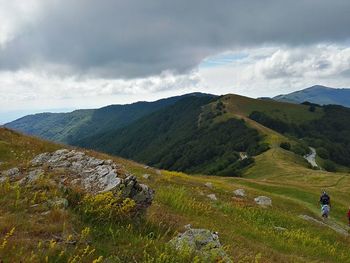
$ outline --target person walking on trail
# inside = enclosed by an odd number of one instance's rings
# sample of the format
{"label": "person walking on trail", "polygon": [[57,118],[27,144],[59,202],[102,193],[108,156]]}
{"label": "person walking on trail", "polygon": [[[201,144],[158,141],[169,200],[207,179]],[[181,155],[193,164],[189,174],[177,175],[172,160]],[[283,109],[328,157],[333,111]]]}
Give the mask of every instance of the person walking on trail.
{"label": "person walking on trail", "polygon": [[350,225],[350,206],[347,214],[349,223],[349,227]]}
{"label": "person walking on trail", "polygon": [[329,195],[324,191],[323,191],[320,198],[321,209],[321,213],[323,218],[328,218],[330,210],[330,208],[331,204]]}

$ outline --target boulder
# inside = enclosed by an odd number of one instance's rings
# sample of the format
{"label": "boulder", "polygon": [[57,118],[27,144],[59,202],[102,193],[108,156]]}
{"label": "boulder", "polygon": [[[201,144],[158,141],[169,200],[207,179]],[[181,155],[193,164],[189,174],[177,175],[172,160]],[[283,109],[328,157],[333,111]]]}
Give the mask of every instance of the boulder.
{"label": "boulder", "polygon": [[255,198],[254,201],[259,205],[264,207],[269,206],[273,205],[272,204],[272,202],[271,198],[264,196],[259,196]]}
{"label": "boulder", "polygon": [[7,178],[11,181],[13,181],[19,178],[21,175],[19,168],[15,167],[16,168],[12,168],[3,172],[2,171],[2,176]]}
{"label": "boulder", "polygon": [[238,189],[234,191],[233,190],[234,195],[241,197],[245,197],[246,194],[244,189]]}
{"label": "boulder", "polygon": [[207,195],[207,197],[214,201],[218,200],[217,199],[216,195],[214,194],[211,194]]}
{"label": "boulder", "polygon": [[232,262],[227,255],[222,246],[219,240],[218,232],[213,232],[209,230],[205,229],[192,229],[190,225],[186,225],[186,232],[180,234],[169,242],[171,246],[172,246],[181,253],[181,251],[189,251],[196,254],[206,260],[209,260],[215,262]]}

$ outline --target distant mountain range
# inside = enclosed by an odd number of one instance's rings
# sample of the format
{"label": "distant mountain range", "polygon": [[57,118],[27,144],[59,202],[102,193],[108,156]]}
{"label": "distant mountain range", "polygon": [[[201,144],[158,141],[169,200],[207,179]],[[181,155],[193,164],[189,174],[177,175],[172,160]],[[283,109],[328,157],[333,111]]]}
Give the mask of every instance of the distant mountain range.
{"label": "distant mountain range", "polygon": [[[254,162],[254,156],[260,155],[270,147],[264,138],[264,134],[274,131],[295,139],[291,149],[298,154],[303,155],[309,151],[308,146],[312,146],[327,159],[338,164],[350,167],[350,108],[338,105],[320,106],[309,104],[301,104],[295,100],[290,103],[283,102],[272,99],[254,99],[231,94],[220,96],[198,93],[193,93],[151,102],[141,102],[125,105],[112,105],[99,109],[79,110],[68,113],[45,113],[26,116],[7,124],[6,127],[53,141],[97,150],[135,160],[158,168],[195,173],[222,175],[238,175]],[[336,104],[334,96],[327,96],[324,90],[331,94],[335,90],[317,86],[299,92],[310,96],[295,96],[302,102],[307,101],[319,104],[327,103]],[[319,98],[329,98],[321,101],[310,95],[319,93]],[[247,154],[249,158],[242,160],[241,154]],[[349,103],[342,95],[343,102]]]}
{"label": "distant mountain range", "polygon": [[345,88],[341,89],[327,87],[319,85],[317,85],[298,91],[283,95],[279,95],[271,98],[278,101],[294,103],[301,103],[306,101],[322,105],[326,105],[331,104],[341,105],[346,107],[350,107],[350,89]]}

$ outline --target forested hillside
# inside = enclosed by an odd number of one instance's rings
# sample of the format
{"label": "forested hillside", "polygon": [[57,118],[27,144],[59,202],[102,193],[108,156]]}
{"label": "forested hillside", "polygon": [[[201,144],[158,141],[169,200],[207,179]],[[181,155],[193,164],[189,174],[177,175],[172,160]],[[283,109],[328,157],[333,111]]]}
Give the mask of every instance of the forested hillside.
{"label": "forested hillside", "polygon": [[350,109],[345,107],[333,105],[329,105],[321,107],[316,107],[311,104],[310,108],[311,112],[315,110],[324,112],[323,117],[299,124],[291,123],[284,120],[278,119],[259,111],[255,111],[250,114],[250,118],[264,125],[281,133],[291,135],[297,138],[301,138],[311,146],[315,147],[320,156],[325,159],[329,159],[341,165],[350,166]]}
{"label": "forested hillside", "polygon": [[[240,170],[253,162],[251,158],[240,160],[239,152],[247,152],[250,157],[265,151],[269,147],[261,142],[262,137],[256,130],[247,127],[243,120],[235,119],[217,123],[211,121],[211,116],[201,116],[203,106],[213,101],[213,97],[196,97],[192,96],[181,100],[167,108],[149,115],[126,127],[85,139],[78,142],[79,146],[91,148],[132,159],[165,169],[195,173],[223,175],[238,175]],[[220,115],[225,110],[220,108]],[[209,118],[206,122],[205,118]]]}
{"label": "forested hillside", "polygon": [[57,142],[61,142],[70,144],[74,144],[76,141],[95,134],[123,127],[129,124],[143,116],[168,106],[174,103],[183,97],[190,96],[204,96],[204,94],[198,93],[190,94],[163,99],[153,102],[139,102],[131,104],[121,105],[111,105],[98,109],[82,110],[78,110],[68,113],[45,113],[26,116],[5,125],[8,127],[23,132],[30,135],[34,135]]}

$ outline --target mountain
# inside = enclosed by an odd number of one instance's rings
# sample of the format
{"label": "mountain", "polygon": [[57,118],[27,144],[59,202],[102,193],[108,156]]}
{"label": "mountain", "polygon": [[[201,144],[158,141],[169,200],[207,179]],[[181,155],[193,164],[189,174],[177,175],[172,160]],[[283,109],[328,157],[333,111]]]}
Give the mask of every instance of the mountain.
{"label": "mountain", "polygon": [[249,156],[256,156],[268,148],[266,145],[262,144],[262,138],[256,130],[248,127],[243,121],[232,118],[215,123],[214,118],[225,114],[225,105],[221,102],[216,102],[217,98],[210,96],[188,96],[167,107],[148,115],[125,127],[86,138],[76,143],[80,146],[90,148],[142,162],[159,168],[196,173],[227,175],[237,175],[240,170],[251,163],[253,159],[240,160],[239,152],[248,152]]}
{"label": "mountain", "polygon": [[[219,97],[203,94],[190,94],[185,96],[167,99],[152,103],[139,103],[123,106],[111,106],[114,111],[108,107],[97,110],[98,114],[94,113],[95,118],[84,120],[89,113],[79,111],[67,115],[73,117],[76,122],[68,121],[55,124],[56,118],[46,124],[47,119],[44,114],[25,117],[8,125],[27,133],[29,128],[31,134],[45,138],[55,138],[62,136],[55,128],[65,131],[65,142],[73,145],[96,150],[130,159],[163,169],[200,174],[235,176],[239,176],[248,168],[254,165],[254,159],[269,148],[272,144],[263,137],[267,129],[276,133],[276,137],[284,136],[290,139],[283,139],[292,143],[291,151],[300,155],[308,154],[310,145],[316,149],[321,167],[333,171],[347,169],[350,165],[350,110],[345,107],[333,105],[327,106],[319,106],[311,104],[294,104],[262,99],[253,99],[236,95],[227,95]],[[85,117],[79,122],[78,113]],[[36,116],[45,118],[36,121]],[[140,108],[149,109],[141,112]],[[22,129],[18,122],[26,128]],[[38,130],[31,128],[40,126]]]}
{"label": "mountain", "polygon": [[43,113],[25,116],[9,123],[5,124],[6,127],[23,132],[30,135],[35,135],[45,139],[63,143],[73,144],[77,141],[89,136],[114,129],[123,127],[141,117],[170,105],[182,98],[189,96],[201,97],[202,96],[213,96],[213,95],[198,93],[189,94],[163,99],[153,102],[140,102],[124,105],[112,105],[97,109],[78,110],[68,113]]}
{"label": "mountain", "polygon": [[[226,113],[216,116],[212,122],[223,121],[230,116],[239,116],[244,119],[245,123],[259,131],[272,148],[255,157],[254,165],[243,171],[242,178],[232,178],[216,176],[193,176],[183,173],[155,169],[132,161],[88,150],[74,148],[76,153],[83,152],[79,158],[90,156],[116,163],[121,174],[133,175],[137,180],[155,190],[153,203],[138,217],[126,214],[133,205],[128,199],[120,205],[120,196],[112,192],[96,193],[88,196],[79,188],[70,188],[68,183],[77,182],[76,178],[64,173],[61,166],[55,170],[44,166],[35,181],[36,168],[31,166],[30,160],[42,153],[57,151],[62,146],[18,133],[4,128],[0,128],[0,235],[0,261],[9,262],[115,262],[222,262],[218,253],[204,259],[194,251],[189,252],[188,247],[176,249],[169,241],[188,230],[188,223],[195,229],[216,231],[225,252],[234,262],[350,262],[349,240],[346,213],[349,204],[348,196],[350,181],[350,174],[345,172],[333,173],[310,169],[302,157],[279,147],[280,142],[290,139],[246,117],[253,111],[261,110],[269,116],[281,117],[285,114],[292,123],[300,123],[321,117],[316,112],[308,112],[308,106],[288,104],[286,112],[282,112],[285,103],[260,101],[233,95],[228,95],[220,99],[225,105]],[[328,191],[332,199],[331,217],[326,221],[320,217],[318,201],[321,188]],[[262,207],[253,200],[261,195],[272,199],[272,206]],[[245,196],[238,196],[233,191],[243,188]],[[32,182],[22,180],[27,173],[31,174]],[[302,112],[307,116],[301,120],[294,117]],[[11,180],[2,180],[5,174],[11,174]],[[200,238],[202,244],[208,241],[206,236]],[[215,109],[218,102],[208,103]],[[45,160],[46,153],[36,160]],[[55,159],[65,164],[66,159]],[[204,248],[212,249],[212,243]],[[93,159],[95,164],[104,167]],[[69,150],[74,149],[64,145]]]}
{"label": "mountain", "polygon": [[317,85],[298,91],[283,95],[279,95],[273,98],[274,100],[293,103],[300,103],[308,101],[309,102],[324,105],[330,104],[341,105],[346,107],[350,107],[350,89],[343,88],[343,89],[330,88],[324,86]]}

